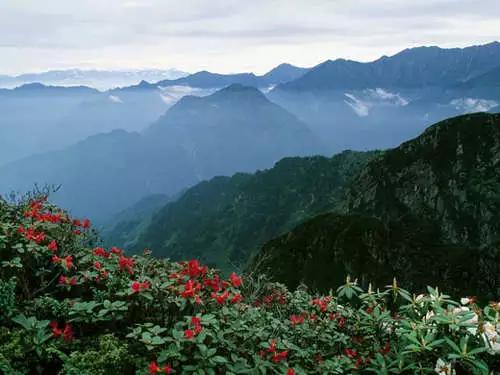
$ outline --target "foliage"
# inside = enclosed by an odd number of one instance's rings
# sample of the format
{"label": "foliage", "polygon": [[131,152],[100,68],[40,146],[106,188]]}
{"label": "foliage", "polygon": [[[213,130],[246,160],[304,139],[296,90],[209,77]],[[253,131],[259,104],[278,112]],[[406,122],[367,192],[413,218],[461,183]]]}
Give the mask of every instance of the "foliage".
{"label": "foliage", "polygon": [[[58,374],[289,374],[451,374],[489,374],[498,369],[500,304],[492,303],[481,309],[473,300],[454,301],[436,289],[429,288],[425,295],[413,296],[394,283],[381,290],[363,291],[356,282],[349,279],[338,289],[323,296],[313,295],[303,287],[291,292],[282,285],[268,282],[262,277],[249,276],[243,279],[234,273],[224,280],[216,270],[200,265],[199,261],[177,262],[153,258],[147,250],[142,256],[127,257],[119,248],[104,249],[93,245],[95,240],[88,221],[73,220],[66,213],[40,198],[14,204],[0,201],[0,277],[3,295],[10,296],[2,304],[0,327],[0,370],[6,374],[43,373]],[[15,300],[12,301],[11,283],[15,283]]]}

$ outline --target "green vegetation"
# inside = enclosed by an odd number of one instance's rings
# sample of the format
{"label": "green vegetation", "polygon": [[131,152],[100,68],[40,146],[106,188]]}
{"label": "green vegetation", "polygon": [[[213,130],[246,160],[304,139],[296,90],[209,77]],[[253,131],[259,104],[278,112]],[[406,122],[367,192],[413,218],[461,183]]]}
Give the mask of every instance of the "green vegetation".
{"label": "green vegetation", "polygon": [[334,293],[315,295],[302,288],[290,293],[283,285],[268,282],[255,274],[241,277],[233,273],[228,279],[221,278],[217,271],[203,266],[196,260],[176,263],[146,255],[127,258],[119,248],[106,249],[94,246],[95,240],[88,220],[74,220],[60,209],[47,203],[44,198],[36,198],[14,204],[0,200],[0,371],[6,375],[29,374],[139,374],[298,374],[470,374],[491,375],[499,368],[500,304],[490,303],[482,308],[468,297],[457,303],[436,289],[428,288],[426,295],[413,295],[394,282],[385,288],[363,290],[350,278]]}
{"label": "green vegetation", "polygon": [[175,259],[196,258],[227,271],[246,264],[247,260],[267,241],[291,229],[301,222],[315,215],[335,209],[342,195],[342,188],[379,152],[353,152],[347,151],[330,158],[320,157],[286,158],[278,162],[273,168],[252,174],[237,174],[232,177],[217,177],[207,182],[203,182],[190,189],[176,201],[168,204],[156,214],[148,227],[139,238],[137,251],[147,247],[155,250],[155,254]]}

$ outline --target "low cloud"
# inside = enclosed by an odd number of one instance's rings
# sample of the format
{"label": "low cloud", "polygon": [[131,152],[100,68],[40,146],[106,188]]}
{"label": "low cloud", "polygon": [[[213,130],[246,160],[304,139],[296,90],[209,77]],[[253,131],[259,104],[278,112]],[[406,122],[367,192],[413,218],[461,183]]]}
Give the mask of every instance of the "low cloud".
{"label": "low cloud", "polygon": [[343,101],[351,107],[356,114],[361,117],[365,117],[369,115],[371,108],[378,106],[384,106],[401,107],[409,104],[408,100],[397,93],[393,93],[381,88],[374,89],[367,89],[354,93],[343,93],[347,99]]}
{"label": "low cloud", "polygon": [[114,102],[115,103],[123,103],[122,99],[120,97],[113,95],[109,95],[108,97],[110,101]]}
{"label": "low cloud", "polygon": [[493,100],[490,100],[478,98],[458,98],[460,99],[455,99],[450,102],[450,104],[460,111],[464,113],[481,112],[486,112],[499,105],[499,103]]}

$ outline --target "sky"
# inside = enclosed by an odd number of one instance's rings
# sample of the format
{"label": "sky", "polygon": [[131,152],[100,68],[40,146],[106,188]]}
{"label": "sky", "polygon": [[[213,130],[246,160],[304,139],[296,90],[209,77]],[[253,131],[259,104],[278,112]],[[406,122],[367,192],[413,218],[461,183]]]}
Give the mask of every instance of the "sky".
{"label": "sky", "polygon": [[500,40],[500,0],[251,0],[0,0],[0,74],[16,74],[57,69],[79,68],[88,69],[110,69],[175,68],[190,72],[208,70],[224,73],[250,71],[260,74],[283,62],[306,67],[313,66],[327,59],[346,58],[361,61],[371,61],[383,55],[392,55],[405,48],[423,45],[438,45],[442,47],[460,47]]}

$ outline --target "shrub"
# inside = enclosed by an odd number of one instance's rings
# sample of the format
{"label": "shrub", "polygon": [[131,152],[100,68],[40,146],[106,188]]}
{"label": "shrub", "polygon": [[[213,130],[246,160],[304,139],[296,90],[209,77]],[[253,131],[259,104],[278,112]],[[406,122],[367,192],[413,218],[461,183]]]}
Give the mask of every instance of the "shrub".
{"label": "shrub", "polygon": [[454,301],[437,289],[428,288],[428,294],[415,296],[394,283],[381,289],[364,291],[350,279],[334,293],[313,296],[304,286],[292,292],[282,285],[266,281],[264,277],[241,277],[233,273],[228,279],[195,260],[176,262],[154,258],[148,250],[141,256],[129,257],[119,248],[105,249],[96,245],[96,238],[89,221],[72,219],[68,214],[40,197],[17,203],[0,202],[0,370],[6,374],[40,373],[61,374],[267,374],[427,374],[489,374],[500,368],[499,351],[500,305],[494,302],[481,309],[472,298]]}

